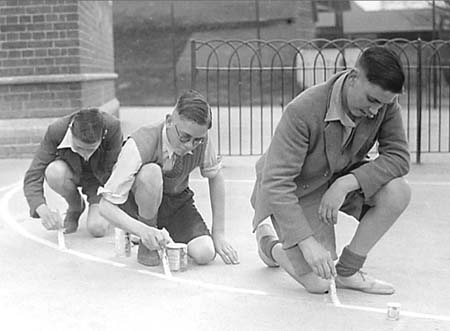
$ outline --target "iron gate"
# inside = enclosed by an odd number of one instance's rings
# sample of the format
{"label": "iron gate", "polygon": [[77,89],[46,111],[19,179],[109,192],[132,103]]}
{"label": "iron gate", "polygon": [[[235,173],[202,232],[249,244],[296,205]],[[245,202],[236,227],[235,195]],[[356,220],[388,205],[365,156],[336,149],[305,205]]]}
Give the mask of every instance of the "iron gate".
{"label": "iron gate", "polygon": [[214,119],[213,130],[219,154],[224,155],[261,155],[267,148],[283,109],[290,100],[303,90],[330,77],[333,73],[353,67],[358,56],[366,47],[374,45],[384,45],[395,51],[401,57],[406,76],[405,91],[400,97],[404,121],[411,152],[416,154],[416,162],[420,163],[421,152],[450,152],[450,106],[449,102],[450,60],[450,41],[436,40],[427,43],[419,39],[412,41],[404,39],[379,39],[375,40],[363,39],[351,40],[343,39],[333,40],[317,39],[315,40],[275,40],[271,41],[257,40],[244,41],[236,40],[191,41],[191,86],[205,94],[212,105]]}

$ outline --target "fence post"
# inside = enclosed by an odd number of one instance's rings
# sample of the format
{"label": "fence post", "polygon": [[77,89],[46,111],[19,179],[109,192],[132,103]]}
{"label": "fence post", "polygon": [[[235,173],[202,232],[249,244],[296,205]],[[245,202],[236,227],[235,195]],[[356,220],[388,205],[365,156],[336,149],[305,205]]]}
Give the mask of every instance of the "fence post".
{"label": "fence post", "polygon": [[421,164],[421,130],[422,122],[421,124],[422,112],[422,42],[420,38],[418,38],[417,57],[417,67],[416,90],[416,106],[417,110],[416,111],[417,120],[416,147],[416,163]]}
{"label": "fence post", "polygon": [[174,102],[176,102],[178,98],[178,88],[177,79],[178,81],[176,66],[177,62],[176,55],[175,35],[176,31],[176,29],[175,10],[174,3],[172,0],[170,5],[171,23],[171,29],[172,59],[173,78],[174,90]]}
{"label": "fence post", "polygon": [[196,63],[196,44],[195,40],[192,40],[191,43],[191,89],[196,89],[196,78],[197,74]]}

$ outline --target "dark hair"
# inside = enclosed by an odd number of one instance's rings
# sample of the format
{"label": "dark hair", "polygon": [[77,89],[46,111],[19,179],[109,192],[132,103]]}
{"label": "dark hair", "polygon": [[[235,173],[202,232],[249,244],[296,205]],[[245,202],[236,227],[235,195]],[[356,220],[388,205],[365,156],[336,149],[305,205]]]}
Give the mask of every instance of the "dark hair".
{"label": "dark hair", "polygon": [[198,91],[192,90],[185,91],[178,99],[176,105],[176,110],[179,115],[185,119],[192,121],[200,125],[208,126],[208,129],[210,129],[212,124],[212,118],[210,106],[205,98]]}
{"label": "dark hair", "polygon": [[401,93],[404,83],[405,77],[401,62],[397,54],[387,48],[379,46],[376,46],[365,49],[359,58],[357,63],[364,71],[369,82],[378,85],[384,90],[394,93]]}
{"label": "dark hair", "polygon": [[98,108],[87,108],[79,111],[73,116],[71,126],[71,131],[74,136],[84,142],[90,144],[95,143],[101,140],[103,136],[105,129],[105,125],[103,117]]}

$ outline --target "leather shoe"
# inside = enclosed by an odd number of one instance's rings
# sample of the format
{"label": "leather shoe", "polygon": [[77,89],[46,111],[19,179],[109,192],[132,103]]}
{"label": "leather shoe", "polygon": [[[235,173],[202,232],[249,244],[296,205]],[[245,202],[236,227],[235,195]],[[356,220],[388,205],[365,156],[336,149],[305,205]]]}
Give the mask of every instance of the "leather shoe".
{"label": "leather shoe", "polygon": [[357,271],[354,275],[347,277],[340,276],[338,275],[335,279],[337,289],[338,288],[357,290],[367,293],[376,294],[380,294],[389,295],[395,292],[394,286],[391,284],[371,277],[361,271]]}
{"label": "leather shoe", "polygon": [[158,266],[160,263],[160,257],[157,250],[152,250],[148,249],[140,240],[139,244],[137,256],[137,262],[141,264],[147,266]]}
{"label": "leather shoe", "polygon": [[71,233],[76,232],[79,224],[79,219],[81,215],[84,211],[86,207],[86,204],[83,198],[82,201],[82,209],[79,211],[67,211],[64,220],[64,227],[65,231],[63,231],[67,234]]}
{"label": "leather shoe", "polygon": [[258,249],[258,254],[261,259],[267,266],[272,267],[279,267],[279,264],[272,258],[266,255],[261,248],[261,239],[264,237],[269,236],[273,236],[275,240],[277,237],[274,231],[270,225],[268,224],[261,224],[257,227],[256,234],[256,238]]}

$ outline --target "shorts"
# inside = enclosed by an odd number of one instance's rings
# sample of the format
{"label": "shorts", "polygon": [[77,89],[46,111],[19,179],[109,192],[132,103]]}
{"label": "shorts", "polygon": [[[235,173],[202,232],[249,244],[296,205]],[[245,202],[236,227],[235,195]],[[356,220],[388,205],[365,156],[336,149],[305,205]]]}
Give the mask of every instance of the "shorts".
{"label": "shorts", "polygon": [[[318,210],[322,195],[321,193],[316,200],[302,207],[303,211],[313,231],[313,236],[325,249],[329,251],[333,260],[337,260],[335,233],[334,225],[329,225],[319,220]],[[356,218],[359,221],[371,207],[366,204],[364,196],[361,190],[357,190],[349,193],[346,198],[340,210],[345,213]],[[295,246],[285,249],[286,254],[292,265],[297,275],[301,276],[313,271],[306,261],[298,245]],[[273,225],[278,235],[279,235],[279,229],[276,218],[272,214],[271,218]]]}
{"label": "shorts", "polygon": [[[193,198],[194,194],[190,188],[187,188],[180,193],[175,195],[163,194],[162,201],[158,209],[157,224],[158,229],[165,228],[169,233],[172,239],[176,242],[188,244],[191,240],[204,235],[210,236],[210,232],[201,215],[195,206]],[[133,218],[138,218],[137,207],[133,194],[130,191],[128,199],[120,208]]]}
{"label": "shorts", "polygon": [[81,166],[81,173],[75,172],[72,166],[69,161],[62,158],[56,158],[55,160],[63,161],[68,167],[72,173],[72,180],[76,186],[81,188],[82,193],[87,196],[87,200],[90,206],[92,204],[98,204],[102,196],[97,194],[98,187],[102,185],[96,177],[92,171],[89,166]]}

